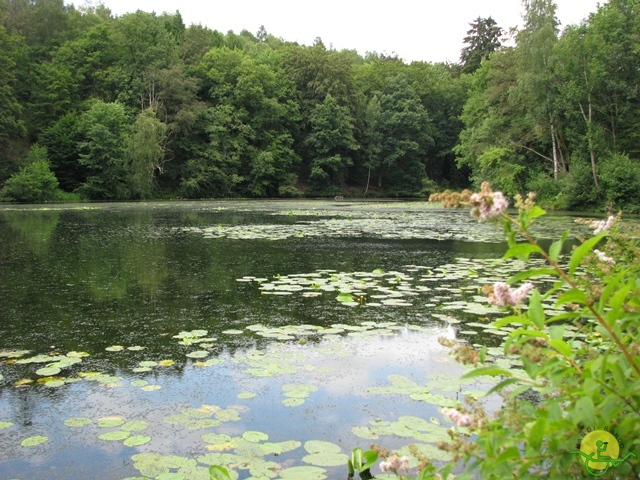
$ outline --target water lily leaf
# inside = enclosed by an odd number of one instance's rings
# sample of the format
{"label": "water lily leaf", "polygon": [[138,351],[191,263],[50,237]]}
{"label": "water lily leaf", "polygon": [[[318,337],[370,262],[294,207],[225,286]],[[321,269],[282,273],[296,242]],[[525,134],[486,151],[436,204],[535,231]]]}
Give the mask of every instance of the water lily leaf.
{"label": "water lily leaf", "polygon": [[357,427],[352,427],[352,433],[356,436],[360,438],[367,439],[378,439],[379,437],[375,432],[368,427],[356,426]]}
{"label": "water lily leaf", "polygon": [[131,434],[130,432],[121,430],[115,430],[99,435],[99,439],[103,440],[112,441],[119,441],[128,438]]}
{"label": "water lily leaf", "polygon": [[[66,381],[63,379],[59,379],[49,378],[44,383],[45,386],[51,388],[57,388],[62,386],[66,384]],[[39,380],[43,380],[45,379],[41,379]]]}
{"label": "water lily leaf", "polygon": [[142,361],[140,362],[139,363],[140,367],[154,367],[158,365],[158,363],[154,361]]}
{"label": "water lily leaf", "polygon": [[158,390],[162,388],[160,385],[147,385],[143,387],[142,386],[141,390],[149,392],[150,391],[154,391]]}
{"label": "water lily leaf", "polygon": [[215,413],[215,418],[223,422],[234,421],[239,421],[240,419],[240,415],[239,417],[237,410],[226,409],[225,410],[221,410]]}
{"label": "water lily leaf", "polygon": [[57,367],[46,367],[36,370],[36,374],[43,376],[51,376],[56,375],[61,372],[61,369]]}
{"label": "water lily leaf", "polygon": [[242,392],[237,395],[238,400],[239,399],[249,399],[253,398],[257,396],[257,394],[252,392]]}
{"label": "water lily leaf", "polygon": [[139,379],[141,380],[135,380],[130,382],[130,385],[136,387],[142,387],[148,385],[149,383],[148,381]]}
{"label": "water lily leaf", "polygon": [[19,358],[31,352],[28,350],[3,350],[1,351],[0,352],[0,358]]}
{"label": "water lily leaf", "polygon": [[298,406],[304,404],[304,399],[298,398],[288,398],[282,401],[282,405],[286,406],[287,407],[293,407]]}
{"label": "water lily leaf", "polygon": [[276,443],[266,442],[260,445],[260,449],[264,452],[265,455],[274,454],[279,455],[286,452],[292,451],[300,447],[303,444],[299,441],[293,440],[281,442]]}
{"label": "water lily leaf", "polygon": [[132,372],[137,373],[144,373],[152,371],[153,370],[149,367],[137,367],[132,369]]}
{"label": "water lily leaf", "polygon": [[158,366],[171,366],[175,364],[175,362],[174,360],[166,359],[168,360],[164,360],[158,361]]}
{"label": "water lily leaf", "polygon": [[187,354],[186,355],[187,357],[192,358],[204,358],[210,355],[210,352],[205,350],[200,350],[198,351],[194,351]]}
{"label": "water lily leaf", "polygon": [[64,421],[64,424],[69,427],[79,428],[93,423],[94,422],[90,419],[85,417],[81,417],[77,418],[70,418]]}
{"label": "water lily leaf", "polygon": [[97,423],[98,427],[103,428],[118,427],[124,424],[125,422],[123,418],[121,417],[104,417],[100,419],[99,419]]}
{"label": "water lily leaf", "polygon": [[269,436],[265,433],[257,431],[247,431],[242,434],[242,438],[249,442],[256,443],[268,440]]}
{"label": "water lily leaf", "polygon": [[115,345],[113,346],[112,346],[105,348],[106,351],[113,352],[118,352],[124,350],[124,347],[119,345]]}
{"label": "water lily leaf", "polygon": [[31,447],[40,445],[48,441],[48,437],[44,436],[34,436],[26,438],[21,442],[21,446],[26,447]]}
{"label": "water lily leaf", "polygon": [[135,435],[128,438],[123,442],[125,446],[129,446],[130,447],[143,445],[151,441],[151,437],[150,436],[140,435]]}
{"label": "water lily leaf", "polygon": [[66,354],[67,357],[72,358],[81,358],[90,356],[91,355],[87,352],[85,352],[71,351]]}
{"label": "water lily leaf", "polygon": [[300,466],[296,467],[292,467],[284,469],[279,472],[280,478],[288,480],[323,480],[327,478],[325,474],[326,470],[322,468],[313,466]]}
{"label": "water lily leaf", "polygon": [[8,422],[4,421],[6,422],[0,422],[0,429],[8,428],[9,427],[13,425],[13,423],[12,422]]}
{"label": "water lily leaf", "polygon": [[146,421],[140,420],[134,420],[125,423],[121,427],[122,430],[131,432],[144,430],[148,427],[148,423]]}
{"label": "water lily leaf", "polygon": [[321,453],[316,453],[308,455],[302,458],[303,462],[318,466],[334,466],[345,465],[349,459],[347,455],[340,453],[332,453],[325,452]]}
{"label": "water lily leaf", "polygon": [[139,346],[131,346],[126,348],[128,349],[126,350],[133,351],[140,351],[145,349],[147,347]]}
{"label": "water lily leaf", "polygon": [[312,440],[313,441],[308,441],[304,444],[304,448],[307,452],[311,454],[316,453],[341,453],[341,447],[331,442],[324,441]]}
{"label": "water lily leaf", "polygon": [[225,434],[211,433],[207,434],[201,435],[201,439],[205,442],[211,444],[221,444],[226,443],[231,441],[231,437]]}
{"label": "water lily leaf", "polygon": [[14,382],[14,386],[17,387],[21,387],[29,385],[35,382],[31,379],[21,379]]}

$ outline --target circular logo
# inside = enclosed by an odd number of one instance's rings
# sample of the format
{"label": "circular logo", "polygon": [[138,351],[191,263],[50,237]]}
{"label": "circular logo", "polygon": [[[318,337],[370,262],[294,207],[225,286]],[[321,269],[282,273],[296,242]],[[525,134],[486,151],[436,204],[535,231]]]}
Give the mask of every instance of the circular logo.
{"label": "circular logo", "polygon": [[620,449],[617,439],[609,432],[602,430],[595,430],[587,435],[582,441],[580,447],[580,451],[590,458],[589,465],[591,469],[598,470],[606,470],[608,466],[607,461],[598,461],[598,459],[609,459],[614,460],[619,457]]}

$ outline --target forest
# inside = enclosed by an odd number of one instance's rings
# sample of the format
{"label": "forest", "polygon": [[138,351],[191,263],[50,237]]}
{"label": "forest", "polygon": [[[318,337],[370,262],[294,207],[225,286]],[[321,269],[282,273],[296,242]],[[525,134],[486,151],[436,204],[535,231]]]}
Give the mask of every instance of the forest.
{"label": "forest", "polygon": [[75,7],[60,0],[0,0],[0,200],[22,202],[247,197],[421,197],[450,188],[478,187],[485,180],[510,197],[536,190],[539,202],[547,208],[640,211],[640,0],[609,0],[578,25],[559,26],[553,0],[522,0],[522,26],[504,29],[491,18],[472,18],[458,63],[403,62],[396,54],[329,49],[319,37],[308,47],[272,35],[262,26],[258,32],[223,33],[200,25],[185,26],[180,13],[137,12],[114,17],[107,5]]}

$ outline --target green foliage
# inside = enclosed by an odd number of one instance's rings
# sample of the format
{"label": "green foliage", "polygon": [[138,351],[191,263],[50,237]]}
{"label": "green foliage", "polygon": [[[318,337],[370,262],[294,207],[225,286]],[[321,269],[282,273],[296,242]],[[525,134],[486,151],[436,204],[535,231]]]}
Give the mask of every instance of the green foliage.
{"label": "green foliage", "polygon": [[46,148],[36,144],[30,150],[26,165],[22,167],[19,172],[11,176],[6,182],[0,194],[0,198],[7,201],[30,202],[42,202],[54,200],[57,193],[58,181],[49,166]]}
{"label": "green foliage", "polygon": [[79,143],[80,154],[79,163],[86,168],[88,175],[86,181],[77,189],[80,193],[92,199],[126,199],[129,195],[125,157],[125,145],[131,130],[124,108],[120,103],[97,102],[80,118],[78,128],[85,140]]}
{"label": "green foliage", "polygon": [[640,160],[636,159],[630,159],[628,155],[619,154],[615,154],[601,160],[598,167],[601,192],[603,199],[606,203],[606,207],[612,209],[635,213],[640,211]]}
{"label": "green foliage", "polygon": [[[639,295],[637,281],[640,272],[638,231],[612,218],[600,223],[587,222],[602,232],[580,243],[560,265],[558,261],[566,235],[546,250],[539,246],[530,232],[531,225],[545,212],[530,201],[520,201],[518,217],[503,216],[510,246],[507,256],[537,252],[547,261],[548,268],[540,269],[535,267],[518,274],[507,282],[552,275],[554,283],[541,283],[531,296],[527,310],[513,305],[509,316],[492,324],[497,328],[513,325],[504,342],[505,355],[517,355],[523,368],[497,368],[494,364],[473,360],[475,368],[466,377],[486,375],[504,379],[494,390],[502,391],[503,406],[491,416],[476,405],[468,432],[475,436],[472,442],[461,432],[453,433],[453,442],[446,447],[459,455],[468,466],[468,473],[474,472],[484,478],[503,478],[514,474],[521,478],[575,478],[586,474],[585,461],[580,454],[582,436],[593,430],[614,431],[620,443],[620,459],[640,446],[640,365],[637,354],[638,337],[637,312]],[[592,474],[600,476],[614,467],[616,478],[630,478],[638,473],[634,461],[608,463],[602,462],[591,465]],[[542,300],[552,300],[556,309],[566,309],[563,313],[548,311]],[[569,334],[564,327],[568,323],[578,328],[578,334]],[[517,244],[516,233],[527,241]],[[581,450],[587,455],[589,446],[585,444]]]}
{"label": "green foliage", "polygon": [[466,46],[462,49],[460,59],[463,64],[462,69],[463,73],[472,73],[476,71],[480,65],[482,61],[487,59],[490,54],[500,48],[501,44],[500,38],[503,32],[492,17],[484,18],[478,17],[470,24],[471,29],[467,31],[467,37],[463,38]]}

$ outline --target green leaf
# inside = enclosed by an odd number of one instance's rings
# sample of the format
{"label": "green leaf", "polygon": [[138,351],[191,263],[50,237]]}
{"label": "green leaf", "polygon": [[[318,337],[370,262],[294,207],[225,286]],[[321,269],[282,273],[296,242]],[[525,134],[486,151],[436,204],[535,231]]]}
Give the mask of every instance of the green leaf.
{"label": "green leaf", "polygon": [[494,322],[491,324],[496,328],[500,328],[507,325],[517,324],[526,325],[531,325],[531,320],[525,317],[513,315],[501,319]]}
{"label": "green leaf", "polygon": [[495,376],[502,375],[511,377],[513,375],[510,371],[494,366],[487,366],[478,368],[466,373],[461,377],[462,379],[469,378],[486,375],[489,376]]}
{"label": "green leaf", "polygon": [[540,268],[536,269],[532,269],[520,272],[510,277],[507,283],[511,284],[520,282],[520,281],[534,277],[541,276],[549,276],[547,275],[555,276],[559,275],[557,271],[552,268]]}
{"label": "green leaf", "polygon": [[546,214],[546,211],[538,205],[534,205],[527,213],[528,218],[532,220],[536,218],[540,217]]}
{"label": "green leaf", "polygon": [[528,243],[518,243],[513,246],[504,254],[503,259],[507,259],[512,257],[516,257],[524,259],[528,259],[532,253],[542,253],[542,250],[539,246]]}
{"label": "green leaf", "polygon": [[502,381],[493,387],[488,391],[486,392],[485,396],[488,396],[495,392],[498,392],[509,385],[519,382],[519,379],[514,378],[510,378]]}
{"label": "green leaf", "polygon": [[563,245],[567,238],[570,230],[565,230],[562,235],[560,239],[552,243],[549,249],[549,255],[554,261],[558,259],[560,253],[561,253]]}
{"label": "green leaf", "polygon": [[564,305],[568,303],[573,303],[581,305],[586,305],[588,301],[585,293],[580,290],[574,288],[560,295],[556,303],[556,306],[560,306]]}
{"label": "green leaf", "polygon": [[21,446],[26,447],[30,447],[37,446],[48,441],[48,437],[44,436],[33,436],[25,439],[21,442]]}
{"label": "green leaf", "polygon": [[578,247],[574,251],[571,256],[569,267],[569,274],[573,275],[585,256],[592,252],[593,248],[600,242],[605,235],[605,232],[603,232],[585,241]]}
{"label": "green leaf", "polygon": [[214,465],[209,468],[209,473],[212,480],[232,480],[227,469],[221,466]]}
{"label": "green leaf", "polygon": [[557,340],[553,340],[549,341],[549,344],[554,348],[561,354],[566,357],[570,357],[571,356],[571,352],[572,350],[569,344],[568,344],[564,341],[560,339],[555,339]]}
{"label": "green leaf", "polygon": [[549,328],[549,334],[551,339],[554,340],[561,340],[563,337],[565,329],[565,325],[554,325]]}
{"label": "green leaf", "polygon": [[540,329],[544,329],[545,313],[541,303],[541,297],[539,292],[536,288],[533,292],[530,298],[529,305],[528,316],[536,327]]}

